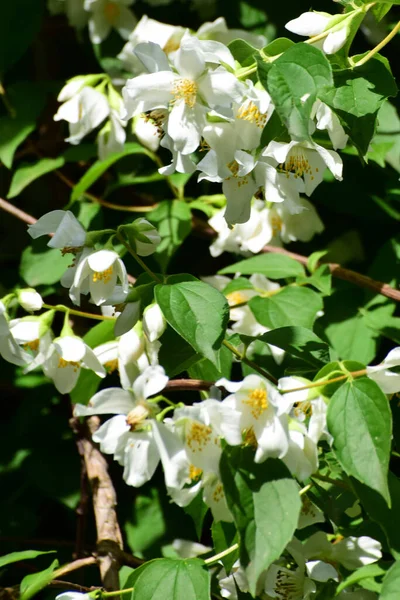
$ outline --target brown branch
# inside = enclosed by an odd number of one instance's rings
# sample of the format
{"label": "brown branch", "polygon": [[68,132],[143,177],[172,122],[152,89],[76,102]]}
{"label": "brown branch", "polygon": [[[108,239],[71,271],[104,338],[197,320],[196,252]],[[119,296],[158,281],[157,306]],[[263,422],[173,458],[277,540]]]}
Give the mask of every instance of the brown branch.
{"label": "brown branch", "polygon": [[94,586],[90,587],[82,586],[82,585],[71,582],[60,580],[52,580],[49,584],[48,588],[49,587],[54,587],[58,588],[59,587],[64,588],[68,590],[75,590],[84,593],[90,592],[95,590],[100,588],[98,588]]}
{"label": "brown branch", "polygon": [[[332,276],[352,283],[360,287],[365,288],[394,300],[400,302],[400,290],[396,290],[386,283],[376,280],[352,270],[343,267],[336,263],[327,263],[320,261],[317,265],[326,264],[329,268]],[[266,253],[276,253],[285,255],[290,257],[304,265],[307,265],[308,257],[292,252],[280,247],[265,245],[261,252]],[[209,226],[200,219],[195,217],[193,220],[194,229],[206,238],[211,238],[216,236],[216,232]]]}
{"label": "brown branch", "polygon": [[194,379],[176,379],[169,381],[164,389],[167,391],[208,391],[216,383],[209,381]]}
{"label": "brown branch", "polygon": [[[352,283],[356,285],[370,290],[397,301],[400,301],[400,291],[393,288],[386,283],[375,280],[367,276],[343,267],[337,263],[327,263],[320,261],[317,265],[326,265],[329,267],[331,274],[335,277]],[[304,265],[307,265],[308,258],[304,256],[285,250],[283,248],[267,245],[261,251],[265,253],[279,253],[290,257]]]}
{"label": "brown branch", "polygon": [[118,522],[115,508],[117,503],[116,494],[109,474],[106,460],[99,450],[97,446],[91,439],[93,433],[98,429],[100,421],[98,417],[90,417],[83,426],[79,423],[79,419],[71,419],[71,426],[78,435],[77,443],[79,452],[85,461],[88,479],[91,487],[93,505],[97,534],[97,557],[102,581],[105,589],[111,591],[119,589],[119,581],[120,555],[123,548],[122,537]]}
{"label": "brown branch", "polygon": [[55,580],[61,577],[66,574],[84,567],[96,564],[96,558],[93,556],[78,559],[59,568],[54,571]]}
{"label": "brown branch", "polygon": [[9,213],[28,224],[32,225],[32,224],[36,223],[37,219],[8,202],[0,197],[0,208]]}

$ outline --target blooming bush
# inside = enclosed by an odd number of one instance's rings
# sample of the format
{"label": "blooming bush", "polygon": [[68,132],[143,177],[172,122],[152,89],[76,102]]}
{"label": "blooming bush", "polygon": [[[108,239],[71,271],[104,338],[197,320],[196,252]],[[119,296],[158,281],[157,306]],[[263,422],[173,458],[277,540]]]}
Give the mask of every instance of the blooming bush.
{"label": "blooming bush", "polygon": [[[390,600],[399,597],[399,459],[400,327],[397,314],[399,245],[397,233],[400,161],[400,122],[397,112],[398,1],[327,0],[313,10],[303,2],[260,7],[255,0],[225,4],[177,0],[51,0],[39,9],[25,0],[17,0],[0,9],[5,25],[2,37],[0,141],[4,220],[4,278],[0,308],[0,348],[6,418],[1,425],[1,475],[4,479],[0,533],[6,547],[0,559],[0,577],[6,596],[27,600],[40,593],[52,599],[81,600],[130,595],[132,600],[217,598]],[[30,560],[38,558],[36,567],[24,576],[13,563]],[[75,579],[75,570],[97,564],[100,574],[85,568],[84,579]],[[43,556],[57,550],[58,559]]]}

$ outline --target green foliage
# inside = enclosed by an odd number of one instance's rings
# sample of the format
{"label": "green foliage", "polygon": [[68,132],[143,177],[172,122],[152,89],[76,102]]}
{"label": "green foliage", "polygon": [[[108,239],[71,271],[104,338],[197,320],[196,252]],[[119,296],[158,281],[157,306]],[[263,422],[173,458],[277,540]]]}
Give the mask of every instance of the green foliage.
{"label": "green foliage", "polygon": [[29,164],[22,166],[16,170],[13,176],[7,198],[13,198],[19,195],[24,188],[41,176],[46,174],[63,166],[65,161],[62,156],[58,158],[54,159],[45,158],[40,160],[33,164]]}
{"label": "green foliage", "polygon": [[302,327],[287,326],[273,330],[262,335],[259,339],[264,342],[279,347],[314,368],[320,368],[328,359],[329,346],[310,330]]}
{"label": "green foliage", "polygon": [[[385,99],[391,96],[395,96],[397,92],[397,87],[386,60],[378,55],[370,60],[365,64],[355,69],[345,69],[334,72],[335,86],[330,90],[326,90],[320,98],[333,109],[339,117],[346,131],[362,156],[366,154],[371,140],[375,132],[378,113]],[[363,56],[357,56],[353,58],[355,62]]]}
{"label": "green foliage", "polygon": [[150,221],[156,226],[161,238],[161,242],[156,251],[155,256],[163,271],[165,272],[170,261],[173,255],[190,233],[191,231],[191,212],[189,206],[177,200],[161,202],[157,208],[151,212]]}
{"label": "green foliage", "polygon": [[380,596],[380,600],[394,600],[398,596],[398,592],[400,583],[400,562],[396,561],[392,566],[387,573],[384,579]]}
{"label": "green foliage", "polygon": [[43,248],[44,244],[35,244],[34,247],[28,246],[22,254],[20,266],[20,274],[22,278],[28,286],[49,285],[58,282],[71,263],[71,255],[66,254],[63,257],[58,249]]}
{"label": "green foliage", "polygon": [[304,269],[300,263],[293,259],[287,256],[279,254],[268,253],[255,256],[245,260],[240,261],[234,264],[220,270],[218,274],[240,273],[246,275],[260,273],[271,279],[277,279],[300,276],[304,275]]}
{"label": "green foliage", "polygon": [[360,481],[381,494],[390,507],[391,503],[387,479],[391,444],[392,420],[390,409],[387,399],[375,382],[365,378],[361,378],[347,383],[340,387],[332,397],[329,405],[327,418],[328,428],[334,439],[333,446],[336,456],[346,473],[353,476]]}
{"label": "green foliage", "polygon": [[134,587],[130,600],[160,600],[166,597],[176,600],[208,600],[210,596],[210,576],[202,561],[198,559],[177,560],[167,558],[153,560],[138,568],[127,580],[126,587]]}
{"label": "green foliage", "polygon": [[259,72],[261,82],[270,94],[274,103],[275,108],[291,135],[298,139],[309,140],[309,122],[311,111],[315,101],[323,92],[324,88],[332,88],[333,81],[331,68],[328,60],[322,53],[312,46],[300,42],[286,50],[272,65],[267,74],[266,79],[264,72]]}
{"label": "green foliage", "polygon": [[48,568],[42,571],[25,576],[21,582],[20,587],[20,596],[21,600],[28,600],[34,596],[44,588],[47,586],[54,577],[54,571],[58,568],[59,564],[58,560],[54,560]]}
{"label": "green foliage", "polygon": [[36,558],[38,556],[55,552],[56,551],[42,551],[26,550],[24,551],[14,552],[0,557],[0,568],[12,563]]}
{"label": "green foliage", "polygon": [[285,466],[279,460],[269,459],[262,464],[255,464],[252,450],[248,448],[243,449],[226,447],[221,460],[222,479],[228,504],[234,516],[240,540],[240,554],[241,564],[246,567],[246,572],[252,597],[256,596],[257,584],[260,575],[272,562],[278,558],[292,537],[297,525],[301,505],[297,484],[291,477]]}
{"label": "green foliage", "polygon": [[229,313],[227,301],[221,293],[201,281],[190,281],[171,285],[158,285],[155,289],[155,297],[168,323],[199,353],[208,359],[219,369],[220,360],[217,351],[220,347],[226,330]]}
{"label": "green foliage", "polygon": [[311,329],[318,311],[322,309],[323,305],[322,301],[319,295],[310,289],[298,287],[286,287],[277,293],[269,297],[263,298],[258,296],[251,299],[248,304],[258,322],[271,329],[275,329],[293,325],[295,322],[297,326]]}

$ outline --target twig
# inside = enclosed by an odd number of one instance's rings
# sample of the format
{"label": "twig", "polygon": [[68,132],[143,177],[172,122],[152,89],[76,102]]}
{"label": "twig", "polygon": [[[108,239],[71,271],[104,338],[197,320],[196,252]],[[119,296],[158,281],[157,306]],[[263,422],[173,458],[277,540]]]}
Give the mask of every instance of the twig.
{"label": "twig", "polygon": [[208,391],[216,383],[209,381],[193,379],[174,379],[176,380],[171,380],[166,384],[165,390],[170,391]]}
{"label": "twig", "polygon": [[85,593],[99,589],[95,587],[88,587],[84,586],[71,582],[60,580],[53,580],[49,583],[49,587],[60,587],[64,588],[68,590],[74,590],[78,591],[82,593]]}
{"label": "twig", "polygon": [[16,217],[26,223],[31,225],[36,223],[37,219],[8,202],[0,197],[0,208]]}
{"label": "twig", "polygon": [[[400,291],[393,288],[386,283],[375,280],[367,276],[343,267],[336,263],[325,263],[322,261],[317,264],[320,265],[327,265],[332,275],[337,278],[353,283],[358,286],[368,289],[397,301],[400,301]],[[265,253],[276,253],[283,254],[290,257],[304,265],[307,265],[308,258],[304,256],[274,246],[266,245],[261,251]]]}
{"label": "twig", "polygon": [[399,32],[400,28],[400,20],[388,35],[374,48],[369,52],[361,59],[352,66],[359,67],[363,65],[368,61],[376,54],[386,45],[387,45],[395,35]]}
{"label": "twig", "polygon": [[122,537],[118,522],[115,508],[117,503],[116,494],[109,474],[106,460],[90,437],[98,429],[100,422],[99,417],[90,417],[82,428],[78,419],[71,419],[71,426],[79,436],[77,441],[78,449],[85,462],[89,482],[91,487],[94,513],[97,533],[97,554],[101,577],[105,589],[110,591],[119,589],[119,578],[118,574],[120,565],[119,557],[123,547]]}
{"label": "twig", "polygon": [[96,559],[93,555],[89,557],[81,558],[74,561],[65,565],[54,571],[54,578],[57,579],[65,575],[66,574],[84,567],[96,564]]}

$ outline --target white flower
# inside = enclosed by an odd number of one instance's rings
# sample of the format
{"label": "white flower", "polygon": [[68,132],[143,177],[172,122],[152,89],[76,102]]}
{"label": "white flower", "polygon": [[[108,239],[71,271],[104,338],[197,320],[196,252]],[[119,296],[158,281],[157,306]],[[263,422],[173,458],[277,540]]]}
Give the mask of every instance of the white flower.
{"label": "white flower", "polygon": [[345,132],[341,124],[337,115],[331,110],[329,106],[322,102],[317,100],[313,108],[313,113],[315,110],[316,128],[320,130],[327,130],[330,139],[335,150],[345,148],[348,140],[348,136]]}
{"label": "white flower", "polygon": [[28,232],[31,237],[35,239],[44,235],[48,235],[53,234],[47,245],[52,248],[80,251],[85,244],[86,236],[86,231],[76,218],[71,211],[56,210],[45,214],[41,217],[32,225],[28,226]]}
{"label": "white flower", "polygon": [[174,501],[180,506],[187,506],[197,494],[203,488],[203,500],[210,508],[215,520],[232,521],[233,518],[228,508],[219,471],[219,463],[222,452],[220,443],[221,423],[225,412],[220,402],[212,399],[176,410],[173,419],[168,423],[183,444],[184,455],[176,453],[174,457],[161,456],[162,461],[165,472],[172,469],[177,475],[173,485],[171,476],[169,480],[168,491]]}
{"label": "white flower", "polygon": [[[267,213],[264,219],[268,222],[270,233],[270,240],[277,245],[281,242],[288,243],[298,240],[305,242],[311,241],[315,234],[321,233],[324,229],[324,225],[313,205],[305,197],[299,196],[296,198],[292,197],[291,201],[284,202],[280,204],[274,204],[268,209],[266,209]],[[265,225],[265,231],[267,231],[267,225]]]}
{"label": "white flower", "polygon": [[326,54],[334,54],[342,48],[346,41],[348,34],[347,23],[347,19],[345,15],[340,19],[327,13],[315,12],[306,12],[301,14],[298,18],[291,20],[284,26],[290,31],[297,34],[307,36],[316,36],[321,34],[326,31],[327,32],[323,42],[322,48]]}
{"label": "white flower", "polygon": [[123,477],[127,484],[138,488],[152,478],[160,459],[160,453],[157,443],[154,438],[154,428],[159,427],[163,434],[163,427],[152,418],[153,414],[153,406],[146,401],[148,397],[157,393],[164,388],[169,379],[161,366],[147,368],[133,383],[132,391],[123,390],[118,388],[108,388],[97,393],[90,401],[88,406],[77,404],[74,409],[75,416],[81,416],[105,414],[115,414],[115,416],[105,422],[93,435],[93,440],[100,444],[101,451],[107,454],[113,454],[115,459],[124,467]]}
{"label": "white flower", "polygon": [[70,296],[73,302],[78,305],[80,304],[80,294],[86,294],[90,292],[92,301],[98,306],[104,303],[107,299],[111,297],[117,285],[119,279],[124,292],[128,292],[128,282],[126,269],[123,262],[115,251],[103,249],[92,253],[81,259],[76,269],[74,280],[70,290]]}
{"label": "white flower", "polygon": [[55,121],[66,120],[69,124],[69,130],[70,134],[66,141],[72,144],[79,144],[83,137],[98,126],[110,114],[110,106],[105,96],[97,90],[91,87],[86,86],[60,106],[54,118]]}
{"label": "white flower", "polygon": [[65,12],[70,25],[78,29],[84,29],[88,19],[87,13],[84,9],[82,0],[48,0],[47,5],[51,14],[59,14]]}
{"label": "white flower", "polygon": [[166,130],[174,142],[175,149],[185,154],[190,154],[198,147],[203,129],[206,123],[206,114],[210,107],[225,106],[230,106],[233,101],[239,101],[243,94],[243,85],[230,73],[221,66],[211,71],[207,68],[205,55],[198,40],[192,37],[188,37],[183,40],[174,58],[176,73],[171,70],[162,70],[157,72],[141,75],[128,81],[123,90],[123,94],[128,117],[156,109],[170,109]]}
{"label": "white flower", "polygon": [[287,453],[289,446],[289,441],[287,429],[287,416],[280,413],[280,394],[268,381],[257,375],[248,375],[242,382],[236,383],[220,380],[216,385],[224,385],[228,391],[235,391],[222,402],[222,406],[231,419],[222,419],[221,430],[226,441],[231,445],[243,444],[243,440],[256,448],[255,462],[260,463],[269,457],[282,458]]}
{"label": "white flower", "polygon": [[126,122],[121,119],[118,112],[114,109],[110,109],[109,120],[106,124],[100,131],[97,137],[98,151],[100,160],[104,160],[111,154],[120,152],[123,150],[126,137],[126,133],[124,127],[126,126]]}
{"label": "white flower", "polygon": [[85,9],[90,11],[89,20],[89,33],[92,43],[99,44],[108,36],[113,28],[116,29],[123,39],[128,39],[130,34],[135,26],[137,21],[134,15],[127,7],[132,4],[135,0],[85,0]]}
{"label": "white flower", "polygon": [[4,303],[0,300],[0,354],[4,360],[13,364],[21,366],[30,362],[32,358],[29,354],[21,349],[10,331],[10,326],[6,309]]}
{"label": "white flower", "polygon": [[231,41],[239,39],[244,40],[256,48],[263,48],[267,43],[267,39],[262,35],[258,35],[242,29],[229,29],[224,18],[225,17],[218,17],[215,21],[203,23],[197,31],[195,35],[200,39],[212,39],[220,42],[226,45],[228,45]]}
{"label": "white flower", "polygon": [[136,251],[139,256],[148,256],[154,253],[161,241],[161,237],[157,230],[157,228],[144,218],[138,218],[131,224],[135,226],[134,242]]}
{"label": "white flower", "polygon": [[309,197],[317,186],[322,182],[325,169],[327,166],[337,180],[342,180],[342,174],[343,164],[341,158],[336,152],[327,149],[315,143],[305,141],[301,142],[293,141],[287,144],[281,142],[271,141],[261,155],[267,157],[273,157],[287,174],[293,173],[295,177],[304,179],[305,192]]}
{"label": "white flower", "polygon": [[[238,595],[237,592],[238,587],[240,591],[245,593],[249,591],[249,586],[247,577],[244,568],[240,565],[240,561],[238,559],[234,564],[229,575],[228,576],[224,568],[219,571],[217,575],[218,582],[220,589],[221,596],[230,600],[237,600]],[[258,582],[258,589],[260,586],[260,582]]]}
{"label": "white flower", "polygon": [[118,341],[107,342],[95,348],[94,351],[101,364],[106,368],[108,373],[112,373],[114,370],[118,370],[122,388],[127,389],[131,388],[136,378],[140,375],[141,369],[137,361],[141,357],[145,350],[143,338],[140,337],[134,329],[122,335]]}
{"label": "white flower", "polygon": [[91,596],[87,593],[83,593],[71,591],[67,591],[56,596],[56,600],[91,600]]}
{"label": "white flower", "polygon": [[16,343],[24,349],[24,351],[30,354],[30,360],[24,370],[25,373],[30,372],[38,366],[42,365],[46,359],[47,353],[53,338],[52,332],[46,322],[46,313],[40,317],[27,317],[19,319],[15,319],[10,322],[10,331]]}
{"label": "white flower", "polygon": [[157,21],[148,17],[147,15],[143,15],[129,36],[129,40],[122,50],[118,57],[124,64],[125,68],[135,73],[139,72],[143,70],[143,66],[135,55],[133,51],[137,45],[141,43],[152,42],[158,44],[164,51],[168,55],[171,51],[176,51],[179,47],[181,39],[186,31],[183,27],[171,25]]}
{"label": "white flower", "polygon": [[27,289],[18,290],[17,294],[18,296],[18,300],[23,309],[30,312],[33,311],[37,311],[41,309],[43,305],[43,300],[40,294],[35,290],[31,288],[25,288]]}
{"label": "white flower", "polygon": [[194,558],[203,554],[210,552],[212,548],[199,543],[188,540],[178,538],[173,540],[172,547],[179,557],[184,559],[187,558]]}
{"label": "white flower", "polygon": [[321,531],[312,535],[304,544],[303,549],[304,553],[307,558],[320,559],[335,563],[339,563],[349,570],[355,570],[369,564],[376,562],[382,557],[381,546],[380,542],[367,536],[342,538],[342,536],[338,536],[334,543],[329,542],[325,533]]}
{"label": "white flower", "polygon": [[[204,179],[214,182],[222,182],[222,190],[227,199],[225,218],[228,224],[245,223],[249,219],[251,211],[251,198],[259,188],[263,188],[265,197],[268,201],[282,203],[285,199],[298,198],[298,192],[303,190],[301,180],[278,172],[271,160],[267,158],[256,160],[254,156],[248,152],[241,149],[242,137],[236,123],[224,122],[209,124],[203,129],[203,137],[211,149],[203,159],[198,163],[197,168],[200,172],[199,181]],[[264,150],[263,155],[267,156]]]}
{"label": "white flower", "polygon": [[164,332],[166,328],[167,324],[164,316],[158,304],[154,303],[146,307],[143,313],[143,318],[142,322],[143,326],[143,330],[149,341],[152,342],[159,339]]}
{"label": "white flower", "polygon": [[318,523],[322,523],[325,522],[325,517],[322,511],[310,500],[306,494],[301,495],[302,505],[297,528],[302,529]]}
{"label": "white flower", "polygon": [[50,346],[43,364],[43,370],[46,376],[52,379],[57,390],[62,394],[68,393],[75,387],[82,367],[93,371],[100,377],[104,377],[106,373],[93,351],[83,340],[75,336],[57,337]]}
{"label": "white flower", "polygon": [[389,369],[400,366],[400,347],[397,347],[391,350],[382,363],[376,366],[367,366],[367,376],[376,382],[385,394],[392,394],[400,391],[400,374]]}

